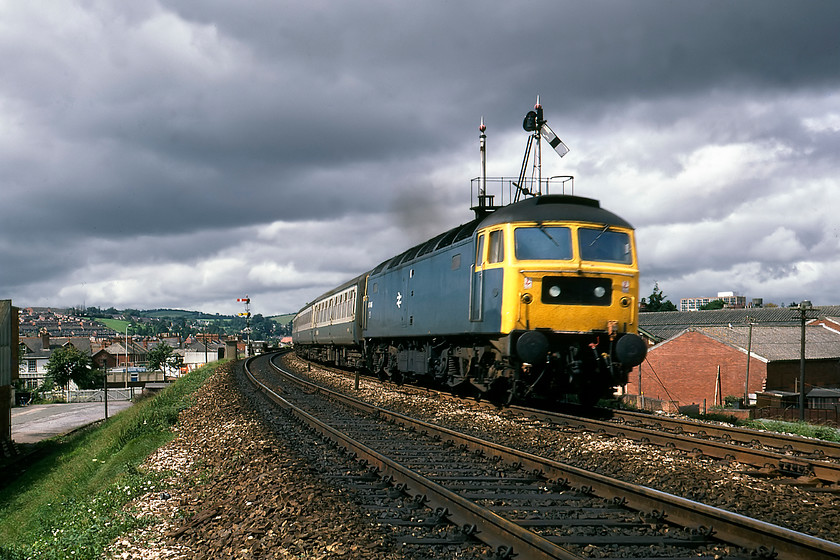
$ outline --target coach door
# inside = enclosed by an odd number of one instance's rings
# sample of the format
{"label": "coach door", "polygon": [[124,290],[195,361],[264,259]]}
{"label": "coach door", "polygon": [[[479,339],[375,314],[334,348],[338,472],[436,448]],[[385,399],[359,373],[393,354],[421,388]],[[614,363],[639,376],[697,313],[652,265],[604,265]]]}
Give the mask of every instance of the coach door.
{"label": "coach door", "polygon": [[484,278],[483,274],[484,252],[484,241],[485,237],[483,234],[479,234],[476,239],[476,248],[474,264],[471,267],[470,302],[469,317],[470,321],[478,322],[483,320],[483,298]]}

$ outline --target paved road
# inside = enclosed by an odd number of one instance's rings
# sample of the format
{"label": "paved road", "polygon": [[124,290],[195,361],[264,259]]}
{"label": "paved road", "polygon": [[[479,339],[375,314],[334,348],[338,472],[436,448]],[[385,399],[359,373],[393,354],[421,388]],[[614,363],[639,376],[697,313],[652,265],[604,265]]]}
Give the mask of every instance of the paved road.
{"label": "paved road", "polygon": [[[67,433],[75,429],[104,418],[104,404],[100,402],[80,403],[32,405],[24,407],[17,407],[12,409],[12,439],[18,443],[34,443],[48,438]],[[132,405],[132,401],[108,401],[108,413],[110,417]]]}

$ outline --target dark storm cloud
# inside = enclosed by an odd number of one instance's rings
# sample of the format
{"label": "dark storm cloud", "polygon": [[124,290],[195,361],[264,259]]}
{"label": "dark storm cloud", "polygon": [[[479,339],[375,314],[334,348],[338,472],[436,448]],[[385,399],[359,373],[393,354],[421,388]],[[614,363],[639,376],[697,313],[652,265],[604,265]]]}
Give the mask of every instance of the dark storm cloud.
{"label": "dark storm cloud", "polygon": [[[123,5],[61,1],[49,7],[8,2],[0,8],[0,53],[7,62],[0,88],[0,177],[7,209],[0,223],[0,259],[0,281],[15,298],[70,304],[57,298],[105,299],[104,305],[224,307],[234,278],[255,295],[263,289],[275,312],[299,307],[300,298],[468,219],[468,180],[477,174],[477,125],[480,115],[488,117],[492,165],[508,174],[519,167],[522,116],[540,93],[550,123],[574,149],[561,168],[579,175],[581,194],[600,197],[639,228],[644,272],[673,283],[672,293],[714,283],[756,274],[758,289],[787,291],[809,268],[790,260],[821,261],[824,275],[835,266],[836,237],[828,234],[826,189],[836,188],[840,69],[837,2],[762,1],[685,3],[644,1],[486,3],[416,2],[196,2],[146,0]],[[738,250],[714,253],[692,245],[700,237],[726,241],[725,227],[743,240]],[[811,218],[786,221],[789,205],[815,206]],[[109,265],[130,253],[135,279]],[[192,269],[201,275],[192,286],[173,289]],[[776,285],[759,262],[790,281]],[[765,214],[763,222],[744,218],[754,209]],[[746,272],[736,267],[745,262],[757,263]],[[770,251],[767,238],[782,250]]]}

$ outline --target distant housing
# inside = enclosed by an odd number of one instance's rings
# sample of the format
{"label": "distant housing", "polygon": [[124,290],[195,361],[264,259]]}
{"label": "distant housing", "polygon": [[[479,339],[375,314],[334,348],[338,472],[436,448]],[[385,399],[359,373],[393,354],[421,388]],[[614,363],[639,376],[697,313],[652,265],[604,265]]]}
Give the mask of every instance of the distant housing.
{"label": "distant housing", "polygon": [[753,298],[748,305],[746,297],[731,291],[719,292],[716,297],[703,297],[681,298],[679,311],[700,311],[701,307],[714,301],[721,300],[726,308],[741,309],[748,308],[759,308],[763,307],[763,298]]}

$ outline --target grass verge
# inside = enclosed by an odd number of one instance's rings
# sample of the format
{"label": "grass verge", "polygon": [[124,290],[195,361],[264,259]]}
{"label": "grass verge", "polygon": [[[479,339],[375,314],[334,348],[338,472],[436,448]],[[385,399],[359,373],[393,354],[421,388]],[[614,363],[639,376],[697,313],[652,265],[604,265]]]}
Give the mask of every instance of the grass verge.
{"label": "grass verge", "polygon": [[840,442],[840,430],[829,426],[809,424],[802,422],[790,422],[778,420],[762,419],[757,419],[742,422],[744,426],[750,428],[775,432],[786,433],[834,442]]}
{"label": "grass verge", "polygon": [[222,362],[215,362],[188,374],[157,395],[143,400],[113,417],[105,423],[42,443],[46,448],[46,455],[0,492],[0,559],[52,559],[67,558],[90,559],[99,558],[105,546],[118,536],[153,520],[140,521],[124,509],[134,499],[157,488],[161,475],[137,470],[148,455],[174,437],[172,430],[180,412],[192,405],[194,393]]}

